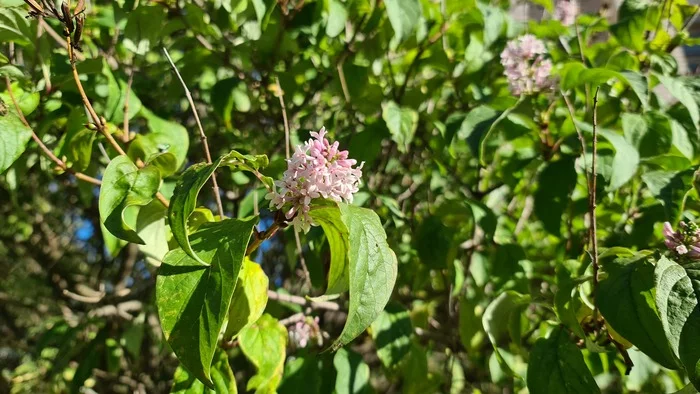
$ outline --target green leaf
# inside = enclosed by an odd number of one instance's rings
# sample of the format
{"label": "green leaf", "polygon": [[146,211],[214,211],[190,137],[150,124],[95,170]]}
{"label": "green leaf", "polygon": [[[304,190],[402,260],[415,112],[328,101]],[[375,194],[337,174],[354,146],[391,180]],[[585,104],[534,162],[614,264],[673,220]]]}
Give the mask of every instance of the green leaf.
{"label": "green leaf", "polygon": [[171,199],[168,214],[170,224],[173,237],[185,253],[202,264],[206,264],[203,259],[197,256],[191,247],[189,238],[187,234],[187,220],[196,207],[197,203],[197,197],[201,189],[219,165],[221,158],[212,164],[199,163],[191,166],[181,176],[177,183]]}
{"label": "green leaf", "polygon": [[138,55],[144,55],[157,44],[160,37],[162,28],[165,23],[165,13],[163,7],[155,6],[140,6],[135,8],[129,15],[125,29],[123,43],[124,47]]}
{"label": "green leaf", "polygon": [[688,110],[696,130],[698,129],[700,122],[700,110],[691,90],[680,78],[675,78],[656,73],[654,74],[663,85],[674,97],[680,101],[683,106]]}
{"label": "green leaf", "polygon": [[174,394],[212,394],[216,393],[221,394],[237,394],[237,389],[235,377],[229,363],[226,353],[222,350],[218,350],[215,355],[214,362],[211,370],[212,380],[214,384],[214,391],[207,387],[193,375],[189,373],[187,369],[180,365],[175,372],[173,385],[170,392]]}
{"label": "green leaf", "polygon": [[227,166],[236,171],[247,171],[255,174],[260,177],[262,182],[271,190],[274,186],[274,182],[272,178],[265,176],[263,176],[258,172],[269,165],[269,160],[267,155],[244,155],[234,150],[222,157],[220,166]]}
{"label": "green leaf", "polygon": [[678,172],[670,171],[653,171],[642,174],[642,179],[648,188],[652,195],[662,203],[667,220],[673,223],[677,223],[682,214],[681,209],[682,202],[686,193],[693,188],[692,179],[693,181],[693,169]]}
{"label": "green leaf", "polygon": [[663,257],[657,261],[655,272],[656,296],[656,305],[660,314],[664,332],[675,354],[679,357],[696,389],[700,390],[700,347],[698,347],[697,334],[700,329],[700,263],[692,262],[681,265],[665,257]]}
{"label": "green leaf", "polygon": [[328,296],[339,294],[348,290],[350,282],[349,270],[350,264],[348,259],[349,241],[348,229],[342,221],[340,211],[337,206],[330,205],[324,206],[316,207],[310,211],[311,218],[322,227],[329,245],[331,258],[328,276],[328,286],[325,295]]}
{"label": "green leaf", "polygon": [[492,301],[485,310],[482,319],[483,328],[487,334],[494,349],[494,353],[502,369],[511,375],[515,374],[505,361],[499,350],[499,343],[514,341],[520,344],[520,339],[516,327],[519,331],[522,310],[528,306],[531,300],[530,296],[525,296],[513,291],[505,291]]}
{"label": "green leaf", "polygon": [[268,298],[267,292],[269,284],[268,278],[262,269],[260,265],[246,258],[244,261],[242,269],[239,275],[239,279],[234,292],[228,314],[228,324],[224,336],[227,341],[236,338],[241,331],[258,320],[264,311],[267,304]]}
{"label": "green leaf", "polygon": [[402,362],[411,350],[411,339],[413,335],[413,328],[408,310],[399,304],[391,303],[386,308],[371,325],[371,333],[377,349],[377,355],[384,366],[388,368],[391,368]]}
{"label": "green leaf", "polygon": [[252,218],[246,220],[228,219],[220,222],[203,224],[191,237],[191,247],[208,266],[203,266],[181,249],[172,250],[166,255],[158,272],[156,287],[156,298],[159,316],[165,337],[176,355],[187,370],[209,387],[214,388],[210,369],[217,345],[219,333],[226,318],[250,237],[257,220]]}
{"label": "green leaf", "polygon": [[25,150],[28,143],[32,135],[32,129],[24,125],[19,117],[14,110],[7,108],[4,112],[0,112],[0,173],[4,173]]}
{"label": "green leaf", "polygon": [[345,30],[345,26],[347,19],[348,15],[347,11],[341,2],[337,0],[329,0],[328,18],[326,28],[326,33],[329,37],[333,38],[337,36]]}
{"label": "green leaf", "polygon": [[157,192],[160,185],[160,175],[157,169],[150,166],[140,169],[126,156],[121,155],[114,158],[106,168],[103,177],[99,198],[99,206],[100,218],[106,229],[116,237],[129,242],[140,244],[144,244],[144,242],[134,229],[125,221],[125,210],[130,207],[146,205],[152,201]]}
{"label": "green leaf", "polygon": [[396,142],[400,152],[407,152],[415,134],[418,124],[419,115],[416,111],[410,108],[403,108],[394,102],[390,101],[383,105],[382,117],[385,122],[394,142]]}
{"label": "green leaf", "polygon": [[439,269],[443,269],[449,265],[451,257],[454,257],[451,251],[453,242],[451,236],[450,231],[443,223],[440,217],[430,215],[421,222],[416,231],[414,240],[415,248],[422,263],[432,268]]}
{"label": "green leaf", "polygon": [[531,394],[570,393],[600,393],[600,390],[585,362],[580,350],[570,341],[567,331],[560,327],[555,329],[547,338],[541,338],[536,341],[532,349],[527,374],[527,387]]}
{"label": "green leaf", "polygon": [[649,109],[648,92],[648,85],[647,80],[645,76],[638,72],[630,71],[622,71],[621,74],[626,81],[637,96],[641,103],[644,110]]}
{"label": "green leaf", "polygon": [[147,121],[150,132],[146,134],[138,134],[129,146],[127,154],[133,159],[139,158],[146,162],[150,160],[157,155],[167,152],[172,153],[176,158],[176,168],[180,168],[186,160],[189,146],[189,138],[186,129],[180,124],[162,119],[151,112],[142,106],[140,113]]}
{"label": "green leaf", "polygon": [[645,42],[644,33],[646,21],[646,14],[643,12],[637,12],[609,27],[611,32],[620,43],[624,47],[634,50],[636,52],[640,52],[644,50]]}
{"label": "green leaf", "polygon": [[335,393],[340,394],[362,394],[371,393],[372,389],[370,385],[370,370],[368,365],[363,361],[362,356],[354,352],[345,349],[341,349],[335,354],[333,363],[337,371],[337,376],[335,388]]}
{"label": "green leaf", "polygon": [[481,142],[490,129],[492,125],[499,117],[501,113],[490,107],[486,106],[479,106],[472,109],[464,118],[458,130],[456,131],[457,141],[466,141],[471,151],[475,155],[480,155]]}
{"label": "green leaf", "polygon": [[379,316],[389,300],[396,281],[398,264],[396,256],[387,243],[386,234],[376,213],[372,210],[351,205],[339,204],[342,221],[348,229],[349,239],[348,245],[349,273],[349,294],[350,302],[347,321],[340,336],[333,345],[333,349],[338,349],[351,341],[360,334]]}
{"label": "green leaf", "polygon": [[140,209],[136,221],[136,231],[139,237],[144,240],[144,245],[139,245],[139,250],[145,255],[148,262],[159,267],[165,255],[169,251],[167,239],[167,233],[165,219],[168,210],[158,201],[152,201],[147,205]]}
{"label": "green leaf", "polygon": [[241,331],[239,341],[242,351],[255,366],[258,373],[249,380],[246,389],[250,390],[255,389],[255,394],[275,393],[282,379],[288,334],[286,328],[280,324],[277,320],[268,314],[264,314],[258,321]]}
{"label": "green leaf", "polygon": [[71,163],[73,168],[78,171],[83,171],[89,166],[92,154],[93,144],[96,136],[96,132],[86,128],[82,128],[75,131],[66,133],[65,139],[61,147],[60,154],[61,157],[65,157],[65,161]]}
{"label": "green leaf", "polygon": [[576,185],[577,174],[575,168],[575,161],[573,157],[569,156],[564,156],[560,160],[549,162],[539,176],[537,183],[539,186],[534,196],[534,214],[542,221],[544,229],[550,233],[557,236],[561,235],[561,221],[568,206],[571,201],[570,197]]}
{"label": "green leaf", "polygon": [[[615,149],[615,153],[612,164],[612,173],[608,187],[608,191],[613,191],[618,189],[630,181],[637,172],[640,160],[640,154],[624,137],[613,130],[598,127],[597,130],[598,135],[606,139]],[[576,121],[581,130],[592,135],[593,128],[591,124]]]}
{"label": "green leaf", "polygon": [[606,321],[618,333],[650,357],[668,369],[676,369],[678,364],[669,344],[664,339],[664,332],[661,320],[654,301],[654,265],[648,261],[648,254],[639,254],[629,258],[619,258],[609,263],[605,264],[604,268],[609,276],[600,281],[596,296],[596,303]]}
{"label": "green leaf", "polygon": [[[15,82],[10,85],[14,96],[22,113],[26,116],[30,115],[39,106],[41,97],[38,91],[25,90],[20,83]],[[5,106],[14,108],[14,104],[8,92],[2,92],[0,95],[0,100],[5,102]]]}
{"label": "green leaf", "polygon": [[169,152],[164,152],[162,153],[158,153],[152,156],[147,162],[148,165],[151,165],[158,169],[160,173],[163,178],[167,177],[173,174],[177,171],[178,167],[177,163],[177,159],[173,153]]}
{"label": "green leaf", "polygon": [[335,371],[329,362],[325,362],[329,357],[319,357],[319,355],[313,354],[294,358],[289,358],[284,369],[284,375],[278,391],[281,394],[323,394],[322,386],[326,380],[333,384],[335,383]]}
{"label": "green leaf", "polygon": [[395,36],[398,42],[403,41],[412,35],[416,27],[422,14],[421,6],[419,0],[384,0],[390,23],[394,31]]}

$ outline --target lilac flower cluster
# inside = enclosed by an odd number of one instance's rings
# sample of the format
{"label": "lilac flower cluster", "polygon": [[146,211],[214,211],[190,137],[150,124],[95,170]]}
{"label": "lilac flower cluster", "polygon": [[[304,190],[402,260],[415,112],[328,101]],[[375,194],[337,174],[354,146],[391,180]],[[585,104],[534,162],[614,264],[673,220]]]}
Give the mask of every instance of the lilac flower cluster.
{"label": "lilac flower cluster", "polygon": [[271,207],[278,209],[285,209],[285,216],[297,228],[307,232],[314,223],[309,214],[311,200],[319,198],[328,199],[338,202],[352,203],[354,195],[358,190],[362,173],[361,169],[364,163],[355,168],[356,160],[348,159],[348,151],[340,151],[338,142],[330,143],[325,137],[327,131],[323,128],[318,132],[311,132],[312,138],[302,145],[297,146],[291,159],[287,159],[288,165],[282,180],[275,181],[275,186],[279,189],[268,194],[266,198],[271,199]]}
{"label": "lilac flower cluster", "polygon": [[315,317],[313,320],[307,317],[305,320],[297,322],[297,323],[289,328],[288,332],[290,344],[296,349],[305,348],[309,345],[310,341],[314,340],[319,347],[323,345],[323,337],[319,325],[319,318]]}
{"label": "lilac flower cluster", "polygon": [[553,16],[554,19],[559,21],[565,26],[569,26],[573,25],[576,21],[576,19],[580,12],[579,6],[576,0],[562,0],[557,3]]}
{"label": "lilac flower cluster", "polygon": [[550,76],[553,65],[551,60],[545,58],[546,48],[543,41],[538,39],[533,35],[527,34],[509,42],[504,50],[501,54],[501,63],[505,69],[505,75],[508,80],[511,92],[516,95],[527,94],[531,94],[545,89],[551,86]]}
{"label": "lilac flower cluster", "polygon": [[663,233],[665,237],[665,243],[671,252],[680,257],[686,257],[695,260],[700,259],[700,228],[695,223],[689,222],[690,223],[682,222],[679,224],[680,230],[675,232],[669,222],[664,223]]}

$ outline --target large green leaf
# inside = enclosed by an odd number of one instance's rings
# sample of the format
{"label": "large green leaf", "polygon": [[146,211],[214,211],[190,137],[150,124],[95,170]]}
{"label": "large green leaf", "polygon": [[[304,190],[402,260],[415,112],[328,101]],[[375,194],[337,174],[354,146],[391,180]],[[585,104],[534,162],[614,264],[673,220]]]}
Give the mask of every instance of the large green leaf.
{"label": "large green leaf", "polygon": [[145,162],[150,161],[156,155],[168,152],[174,154],[176,161],[175,166],[178,170],[185,163],[189,146],[189,138],[186,128],[177,123],[162,119],[144,107],[141,107],[140,116],[144,117],[148,123],[148,128],[151,132],[144,134],[138,134],[130,144],[127,154],[133,159],[139,158]]}
{"label": "large green leaf", "polygon": [[239,342],[242,350],[246,356],[255,366],[258,373],[249,380],[246,389],[250,390],[255,389],[255,394],[274,394],[281,381],[284,367],[284,361],[286,357],[287,331],[277,320],[268,314],[264,314],[255,323],[241,331],[239,338]]}
{"label": "large green leaf", "polygon": [[398,263],[396,256],[387,243],[386,234],[376,213],[369,209],[343,204],[339,204],[342,221],[348,229],[349,239],[348,245],[349,273],[349,292],[350,302],[347,321],[340,336],[333,345],[333,349],[337,349],[348,343],[363,332],[379,315],[387,304],[392,293],[397,276]]}
{"label": "large green leaf", "polygon": [[609,28],[611,32],[620,43],[622,45],[637,52],[641,52],[644,48],[645,44],[644,33],[646,18],[645,12],[637,12],[621,20]]}
{"label": "large green leaf", "polygon": [[604,268],[608,275],[605,279],[600,281],[596,296],[596,304],[609,325],[617,332],[654,360],[667,368],[673,369],[677,368],[678,364],[669,344],[664,338],[664,331],[654,299],[654,265],[648,261],[648,254],[644,253],[628,258],[620,258],[605,264]]}
{"label": "large green leaf", "polygon": [[211,369],[211,374],[214,385],[214,390],[208,388],[185,368],[181,364],[175,372],[173,385],[170,392],[174,394],[237,394],[237,389],[235,377],[229,363],[226,353],[222,350],[218,350],[215,355],[214,362]]}
{"label": "large green leaf", "polygon": [[401,107],[392,100],[383,106],[382,117],[391,133],[392,139],[397,145],[400,152],[407,152],[415,134],[418,124],[419,115],[415,110],[405,107]]}
{"label": "large green leaf", "polygon": [[349,289],[349,270],[350,264],[348,259],[349,241],[348,229],[342,221],[340,211],[337,206],[330,205],[326,206],[316,207],[310,211],[311,218],[322,227],[329,245],[331,257],[330,266],[328,274],[328,286],[325,295],[329,296],[342,293]]}
{"label": "large green leaf", "polygon": [[657,263],[655,272],[656,282],[656,302],[665,334],[675,354],[679,357],[696,389],[700,390],[700,344],[697,339],[700,331],[700,263],[694,262],[681,265],[663,256]]}
{"label": "large green leaf", "polygon": [[116,237],[129,242],[140,244],[145,243],[137,233],[125,220],[125,210],[130,207],[146,205],[152,201],[157,192],[160,185],[160,172],[155,168],[151,166],[140,169],[126,156],[121,155],[114,158],[107,167],[103,176],[99,199],[99,206],[100,218],[106,229]]}
{"label": "large green leaf", "polygon": [[565,156],[557,161],[549,162],[539,176],[538,181],[538,188],[534,196],[534,214],[542,221],[544,229],[550,233],[559,236],[561,233],[561,221],[567,208],[571,201],[570,197],[576,185],[577,174],[575,168],[575,161],[573,157],[569,156]]}
{"label": "large green leaf", "polygon": [[167,240],[167,232],[165,220],[167,209],[158,201],[152,201],[147,205],[140,209],[136,221],[136,231],[140,238],[144,241],[144,245],[139,245],[139,250],[145,255],[148,262],[159,267],[165,255],[169,250]]}
{"label": "large green leaf", "polygon": [[418,25],[418,21],[422,14],[421,6],[419,0],[384,0],[389,20],[394,31],[396,39],[400,42],[408,38],[414,31]]}
{"label": "large green leaf", "polygon": [[223,338],[227,340],[237,337],[241,330],[249,326],[258,320],[264,311],[267,304],[268,298],[267,292],[269,284],[269,279],[262,269],[260,265],[246,258],[243,264],[230,306],[228,316],[228,324]]}
{"label": "large green leaf", "polygon": [[354,352],[345,349],[341,349],[335,354],[333,363],[337,371],[337,376],[335,388],[335,393],[340,394],[364,394],[373,392],[370,385],[370,367],[363,361],[362,356]]}
{"label": "large green leaf", "polygon": [[187,370],[209,387],[213,387],[210,370],[220,331],[226,318],[250,237],[257,220],[252,218],[243,220],[229,219],[220,222],[203,224],[191,237],[191,247],[208,266],[203,266],[181,249],[172,250],[166,255],[158,272],[156,287],[156,299],[160,318],[165,337],[173,350]]}
{"label": "large green leaf", "polygon": [[371,329],[372,337],[375,342],[378,357],[385,367],[391,368],[402,362],[411,350],[411,340],[413,333],[413,328],[408,310],[399,304],[389,304],[386,308],[372,324]]}
{"label": "large green leaf", "polygon": [[0,112],[0,173],[5,172],[24,151],[28,142],[32,135],[32,130],[23,124],[21,120],[14,110],[6,107],[4,111]]}
{"label": "large green leaf", "polygon": [[[626,140],[624,136],[619,134],[613,130],[597,127],[597,135],[604,138],[612,145],[615,150],[615,154],[612,164],[612,172],[608,189],[612,191],[616,190],[630,181],[637,171],[640,163],[640,157],[639,153],[631,143]],[[576,121],[581,130],[592,135],[593,127],[591,124]]]}
{"label": "large green leaf", "polygon": [[566,330],[560,327],[554,330],[547,339],[541,338],[536,341],[532,349],[527,374],[527,386],[531,394],[543,394],[558,393],[562,394],[575,393],[601,393],[583,358],[581,351],[572,343]]}

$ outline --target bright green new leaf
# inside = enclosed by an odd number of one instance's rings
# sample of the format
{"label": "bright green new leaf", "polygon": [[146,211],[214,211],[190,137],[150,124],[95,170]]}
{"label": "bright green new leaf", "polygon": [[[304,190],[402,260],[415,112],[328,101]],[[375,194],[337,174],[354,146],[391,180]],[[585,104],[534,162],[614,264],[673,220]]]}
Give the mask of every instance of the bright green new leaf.
{"label": "bright green new leaf", "polygon": [[335,387],[336,394],[362,394],[371,393],[372,389],[370,385],[370,371],[369,367],[363,360],[361,355],[346,349],[340,349],[335,355],[333,363],[337,371],[337,375]]}
{"label": "bright green new leaf", "polygon": [[413,328],[408,310],[399,304],[389,304],[386,308],[371,325],[371,333],[377,349],[377,354],[384,367],[391,368],[403,361],[411,349],[411,340],[413,333]]}
{"label": "bright green new leaf", "polygon": [[163,178],[167,177],[175,173],[178,169],[177,164],[177,159],[173,153],[169,152],[164,152],[162,153],[158,153],[152,156],[147,162],[147,164],[156,167],[160,172]]}
{"label": "bright green new leaf", "polygon": [[236,171],[247,171],[257,175],[264,185],[271,189],[274,187],[274,182],[272,178],[260,174],[259,171],[269,165],[269,160],[267,155],[245,155],[233,150],[221,158],[220,166],[227,166]]}
{"label": "bright green new leaf", "polygon": [[563,394],[586,393],[600,393],[600,390],[585,362],[582,353],[570,339],[567,331],[559,326],[546,338],[538,339],[532,349],[527,374],[527,387],[531,394],[542,394],[559,393]]}
{"label": "bright green new leaf", "polygon": [[700,278],[700,263],[694,262],[681,265],[665,257],[657,261],[655,272],[656,296],[656,302],[665,334],[675,354],[679,357],[696,389],[700,390],[700,349],[698,345],[697,334],[700,327]]}
{"label": "bright green new leaf", "polygon": [[5,108],[4,112],[0,112],[0,173],[5,172],[24,151],[32,135],[32,131],[30,127],[25,126],[16,113],[14,109]]}
{"label": "bright green new leaf", "polygon": [[392,139],[397,145],[400,152],[407,152],[415,134],[418,124],[419,115],[416,111],[410,108],[403,108],[394,102],[390,101],[383,105],[382,117],[391,133]]}
{"label": "bright green new leaf", "polygon": [[222,350],[217,350],[211,370],[212,379],[214,386],[214,391],[208,388],[185,368],[180,364],[174,375],[174,382],[170,392],[174,394],[237,394],[237,389],[235,377],[229,363],[226,353]]}
{"label": "bright green new leaf", "polygon": [[331,261],[328,276],[328,286],[325,295],[330,296],[342,293],[349,289],[349,272],[348,247],[349,237],[348,230],[341,218],[340,211],[337,206],[330,205],[326,206],[315,207],[310,212],[311,218],[322,227],[329,245]]}
{"label": "bright green new leaf", "polygon": [[641,11],[623,19],[609,28],[611,32],[620,43],[622,45],[637,52],[643,51],[645,44],[644,33],[646,18],[645,12]]}
{"label": "bright green new leaf", "polygon": [[340,336],[333,345],[333,349],[337,349],[348,343],[363,332],[381,313],[389,300],[392,293],[397,276],[398,262],[396,256],[387,243],[386,234],[377,214],[372,210],[351,205],[339,204],[341,218],[348,230],[349,238],[348,247],[349,271],[349,294],[350,302],[347,320],[343,330]]}
{"label": "bright green new leaf", "polygon": [[421,6],[419,0],[384,0],[389,20],[394,31],[397,41],[401,42],[408,38],[415,30],[418,25],[418,22],[422,14]]}
{"label": "bright green new leaf", "polygon": [[185,253],[202,264],[207,264],[204,260],[197,256],[192,247],[187,232],[187,221],[191,213],[195,210],[197,203],[197,197],[201,189],[219,165],[221,158],[214,163],[210,164],[200,163],[190,166],[182,175],[177,183],[169,206],[168,215],[173,237]]}
{"label": "bright green new leaf", "polygon": [[228,324],[224,336],[227,341],[237,337],[241,331],[258,320],[264,311],[267,304],[268,298],[267,292],[269,284],[269,279],[262,269],[260,265],[246,258],[244,261],[228,312]]}
{"label": "bright green new leaf", "polygon": [[619,258],[603,266],[608,276],[600,282],[596,297],[596,304],[609,325],[618,333],[650,357],[667,368],[676,369],[678,364],[669,344],[664,338],[664,331],[661,320],[654,301],[654,265],[648,261],[648,254],[642,254],[627,258]]}
{"label": "bright green new leaf", "polygon": [[251,390],[255,389],[255,394],[274,394],[282,379],[288,334],[286,328],[279,323],[275,318],[268,314],[264,314],[253,324],[241,331],[239,338],[240,347],[245,355],[255,366],[258,373],[249,380],[246,389]]}
{"label": "bright green new leaf", "polygon": [[99,206],[100,218],[106,229],[116,237],[129,242],[140,244],[144,244],[144,242],[134,229],[125,221],[125,210],[130,207],[137,206],[143,206],[151,202],[158,191],[160,184],[160,172],[154,167],[150,166],[140,169],[125,155],[114,157],[104,172],[99,199]]}
{"label": "bright green new leaf", "polygon": [[345,30],[345,25],[348,16],[347,11],[342,3],[338,0],[330,0],[329,4],[327,25],[326,26],[326,33],[329,37],[333,38],[337,36]]}
{"label": "bright green new leaf", "polygon": [[[25,116],[30,115],[39,106],[41,97],[40,93],[37,91],[26,90],[22,88],[23,85],[17,82],[15,82],[10,85],[14,96],[20,109]],[[0,100],[5,102],[5,106],[14,108],[14,104],[11,97],[8,92],[0,92]],[[13,77],[14,80],[19,78]],[[2,76],[1,71],[0,76]]]}
{"label": "bright green new leaf", "polygon": [[226,318],[250,237],[257,220],[252,218],[247,220],[229,219],[220,222],[203,224],[191,237],[191,248],[208,266],[203,266],[181,249],[172,250],[166,255],[158,272],[156,287],[156,301],[162,328],[166,339],[180,361],[188,371],[210,388],[214,387],[210,371],[220,332]]}

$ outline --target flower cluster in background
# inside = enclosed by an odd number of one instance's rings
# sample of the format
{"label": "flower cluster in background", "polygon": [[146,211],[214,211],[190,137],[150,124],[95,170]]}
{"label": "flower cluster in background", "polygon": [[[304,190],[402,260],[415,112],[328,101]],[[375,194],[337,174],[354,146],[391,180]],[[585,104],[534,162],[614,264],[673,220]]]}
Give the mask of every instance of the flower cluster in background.
{"label": "flower cluster in background", "polygon": [[573,25],[576,21],[576,19],[580,12],[580,8],[576,0],[562,0],[557,2],[557,4],[553,16],[554,19],[559,21],[565,26],[569,26]]}
{"label": "flower cluster in background", "polygon": [[504,50],[501,54],[501,62],[505,69],[505,75],[508,80],[511,92],[516,95],[527,94],[531,94],[552,87],[550,76],[553,65],[551,60],[545,58],[546,50],[544,42],[536,38],[534,35],[526,34],[509,42]]}
{"label": "flower cluster in background", "polygon": [[285,217],[297,228],[307,232],[314,223],[309,214],[310,205],[312,200],[318,198],[330,199],[334,201],[351,203],[353,199],[353,194],[357,192],[360,184],[363,163],[356,167],[357,161],[348,158],[348,151],[340,151],[338,141],[331,143],[325,138],[326,131],[324,127],[318,132],[311,132],[312,138],[302,145],[297,146],[292,157],[287,160],[288,167],[283,176],[282,180],[275,181],[275,185],[278,189],[268,194],[266,198],[271,199],[271,207],[278,209],[285,209]]}
{"label": "flower cluster in background", "polygon": [[680,229],[678,231],[674,231],[670,223],[665,221],[663,231],[666,246],[671,250],[671,252],[680,257],[687,257],[691,259],[700,259],[700,229],[695,223],[689,222],[690,223],[682,222],[679,225]]}
{"label": "flower cluster in background", "polygon": [[303,320],[296,323],[292,326],[290,326],[288,332],[290,345],[291,344],[295,349],[306,348],[312,340],[314,341],[319,348],[323,345],[323,336],[319,326],[319,318],[317,317],[312,318],[308,317]]}

